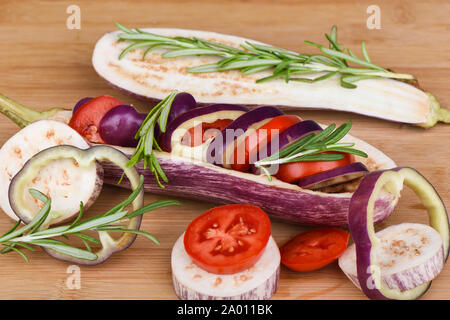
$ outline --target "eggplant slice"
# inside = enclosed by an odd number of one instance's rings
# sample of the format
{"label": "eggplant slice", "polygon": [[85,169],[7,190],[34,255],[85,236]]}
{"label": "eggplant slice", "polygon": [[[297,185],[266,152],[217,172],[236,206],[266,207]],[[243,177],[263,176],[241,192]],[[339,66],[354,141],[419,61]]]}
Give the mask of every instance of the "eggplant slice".
{"label": "eggplant slice", "polygon": [[[92,62],[97,73],[112,85],[138,98],[149,101],[161,100],[174,88],[192,94],[200,104],[221,103],[248,105],[271,105],[289,108],[316,109],[327,109],[351,112],[393,121],[431,127],[438,121],[450,122],[450,110],[441,109],[438,102],[432,95],[404,82],[388,79],[370,79],[358,81],[355,90],[341,87],[338,76],[314,84],[292,81],[286,83],[284,78],[255,84],[256,79],[271,75],[271,71],[263,71],[250,75],[244,75],[237,71],[195,74],[186,72],[187,68],[217,62],[219,58],[215,56],[192,56],[172,58],[161,58],[164,49],[156,49],[149,52],[143,61],[142,56],[146,48],[142,48],[131,51],[120,60],[118,58],[120,54],[130,43],[125,41],[117,42],[120,31],[115,31],[104,35],[97,43],[93,53]],[[235,36],[203,31],[166,28],[144,28],[143,31],[165,36],[195,37],[237,47],[247,41],[262,44],[260,42]]]}

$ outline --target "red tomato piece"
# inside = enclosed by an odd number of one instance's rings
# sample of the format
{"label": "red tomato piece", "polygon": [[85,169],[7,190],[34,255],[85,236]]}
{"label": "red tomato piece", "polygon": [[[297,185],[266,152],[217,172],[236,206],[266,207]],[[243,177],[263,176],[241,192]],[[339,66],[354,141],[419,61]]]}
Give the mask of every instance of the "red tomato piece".
{"label": "red tomato piece", "polygon": [[181,142],[182,144],[187,145],[193,147],[203,144],[207,140],[215,136],[231,123],[234,120],[228,119],[219,119],[211,123],[204,122],[194,127],[190,128],[184,136]]}
{"label": "red tomato piece", "polygon": [[104,95],[93,99],[79,107],[75,112],[70,120],[69,125],[71,127],[79,133],[89,141],[95,143],[105,143],[101,137],[99,131],[99,125],[101,120],[108,111],[116,106],[124,104],[122,101],[108,95]]}
{"label": "red tomato piece", "polygon": [[319,269],[329,264],[341,256],[347,247],[350,235],[348,232],[338,228],[319,228],[299,234],[280,248],[281,258],[281,263],[290,269],[296,271],[305,272]]}
{"label": "red tomato piece", "polygon": [[256,206],[245,204],[233,204],[214,208],[201,215],[192,221],[187,228],[184,237],[184,242],[185,250],[195,263],[203,269],[209,272],[217,274],[231,274],[243,271],[249,268],[255,264],[261,256],[268,242],[271,232],[271,227],[269,218],[263,210]]}
{"label": "red tomato piece", "polygon": [[255,160],[258,152],[271,141],[273,133],[274,137],[295,124],[301,121],[300,117],[293,115],[281,115],[276,117],[275,117],[259,128],[245,139],[240,145],[238,145],[234,152],[234,163],[231,165],[232,169],[243,172],[249,170],[251,160]]}
{"label": "red tomato piece", "polygon": [[[302,178],[322,172],[334,169],[354,162],[354,155],[348,153],[344,153],[344,158],[340,160],[324,161],[301,161],[282,164],[279,167],[276,177],[283,181],[290,183],[294,183]],[[333,153],[331,152],[325,152],[328,153]]]}

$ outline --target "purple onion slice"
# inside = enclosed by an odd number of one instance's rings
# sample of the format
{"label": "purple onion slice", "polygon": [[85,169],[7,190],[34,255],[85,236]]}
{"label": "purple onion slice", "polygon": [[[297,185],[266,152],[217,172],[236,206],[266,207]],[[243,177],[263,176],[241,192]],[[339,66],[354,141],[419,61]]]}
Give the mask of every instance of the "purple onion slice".
{"label": "purple onion slice", "polygon": [[221,165],[227,168],[231,167],[230,159],[232,159],[234,147],[242,143],[247,136],[273,118],[283,114],[283,112],[277,108],[272,106],[263,106],[252,110],[242,115],[236,119],[211,141],[207,151],[206,162]]}
{"label": "purple onion slice", "polygon": [[72,114],[76,112],[79,107],[93,99],[92,97],[86,97],[84,98],[83,98],[77,102],[73,109]]}
{"label": "purple onion slice", "polygon": [[359,178],[363,176],[369,172],[365,165],[359,162],[355,162],[350,164],[339,167],[338,168],[326,171],[303,178],[299,180],[298,185],[303,188],[310,189],[317,189],[350,181]]}
{"label": "purple onion slice", "polygon": [[[348,219],[350,231],[355,245],[357,269],[357,279],[363,292],[371,299],[416,299],[423,295],[429,288],[431,282],[426,282],[412,289],[402,291],[388,286],[383,280],[381,272],[382,265],[378,261],[376,252],[381,248],[381,241],[375,233],[373,224],[374,206],[376,198],[384,191],[388,191],[395,196],[399,197],[404,184],[411,188],[421,200],[427,211],[430,218],[430,226],[436,230],[442,238],[443,248],[442,259],[446,260],[448,256],[450,239],[449,222],[445,206],[439,195],[432,185],[417,170],[407,167],[373,172],[365,176],[350,201]],[[416,271],[405,275],[408,277],[424,276]]]}

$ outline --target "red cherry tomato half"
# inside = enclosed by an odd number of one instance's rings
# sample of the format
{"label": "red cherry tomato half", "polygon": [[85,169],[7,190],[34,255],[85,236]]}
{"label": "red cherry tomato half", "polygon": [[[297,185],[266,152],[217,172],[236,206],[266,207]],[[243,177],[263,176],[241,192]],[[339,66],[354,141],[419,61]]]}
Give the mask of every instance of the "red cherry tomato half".
{"label": "red cherry tomato half", "polygon": [[243,271],[254,265],[258,260],[262,254],[271,234],[271,227],[269,218],[263,210],[256,206],[245,204],[233,204],[214,208],[201,215],[192,221],[187,228],[184,237],[184,242],[185,250],[195,263],[203,269],[209,272],[217,274],[231,274]]}
{"label": "red cherry tomato half", "polygon": [[281,258],[281,263],[291,270],[305,272],[319,269],[329,264],[341,256],[347,247],[350,236],[348,232],[338,228],[319,228],[299,234],[295,237],[285,244],[280,248]]}
{"label": "red cherry tomato half", "polygon": [[93,99],[79,107],[75,112],[70,120],[69,125],[71,127],[79,133],[89,141],[95,143],[105,143],[100,135],[99,130],[100,121],[109,110],[119,105],[125,104],[122,101],[108,95],[104,95]]}
{"label": "red cherry tomato half", "polygon": [[[277,173],[276,177],[283,181],[290,183],[296,182],[302,178],[322,172],[334,169],[354,162],[354,155],[348,153],[344,153],[344,158],[340,160],[324,161],[302,161],[287,163],[280,165]],[[333,153],[331,152],[325,152],[328,153]]]}
{"label": "red cherry tomato half", "polygon": [[295,115],[282,115],[275,117],[259,128],[245,139],[242,143],[237,146],[234,153],[234,160],[232,166],[231,164],[232,169],[243,172],[248,170],[250,167],[250,159],[254,159],[259,151],[272,139],[273,130],[278,130],[278,134],[279,134],[293,125],[301,121],[301,118]]}

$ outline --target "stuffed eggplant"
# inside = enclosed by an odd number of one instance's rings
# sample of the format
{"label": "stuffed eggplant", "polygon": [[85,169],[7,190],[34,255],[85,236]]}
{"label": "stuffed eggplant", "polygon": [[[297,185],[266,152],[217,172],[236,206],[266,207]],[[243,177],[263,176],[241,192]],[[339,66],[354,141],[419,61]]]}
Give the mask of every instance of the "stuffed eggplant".
{"label": "stuffed eggplant", "polygon": [[[244,134],[236,137],[235,144],[243,143],[259,132],[257,128],[283,123],[290,127],[302,122],[306,123],[311,137],[325,127],[311,124],[308,120],[303,120],[298,117],[288,117],[273,107],[266,107],[262,113],[253,118],[253,123],[245,121],[250,113],[256,113],[257,109],[250,111],[238,106],[225,107],[234,110],[216,118],[209,113],[205,113],[209,120],[202,122],[205,118],[192,116],[204,113],[203,107],[190,108],[192,118],[186,117],[187,111],[183,112],[168,124],[163,133],[157,134],[158,141],[162,141],[171,131],[182,130],[185,134],[177,133],[160,146],[168,151],[151,150],[168,181],[162,189],[155,178],[154,173],[145,167],[142,161],[135,164],[139,172],[145,176],[144,191],[224,204],[231,203],[247,203],[259,206],[273,217],[287,221],[310,225],[339,226],[348,226],[347,218],[349,205],[353,192],[358,186],[360,179],[348,179],[337,184],[313,190],[300,187],[297,182],[291,182],[276,175],[270,180],[264,175],[254,174],[251,169],[244,171],[226,168],[223,164],[205,161],[209,147],[207,142],[212,143],[214,139],[222,143],[215,135],[206,135],[205,140],[197,141],[203,147],[199,157],[195,151],[190,156],[187,150],[196,148],[184,140],[196,126],[203,135],[205,127],[214,129],[215,134],[220,133],[224,123],[230,125],[237,122],[253,130],[251,135],[244,129]],[[115,108],[101,107],[101,100],[108,104],[112,100],[96,98],[88,101],[75,112],[61,110],[57,112],[59,119],[67,123],[84,123],[84,127],[78,130],[82,132],[101,132],[102,117],[88,118],[82,121],[77,118],[88,114],[88,109],[103,110],[103,116]],[[360,163],[370,171],[392,168],[396,166],[393,160],[379,150],[359,139],[347,134],[341,141],[367,153],[367,158],[355,154],[352,162]],[[397,196],[384,191],[375,202],[374,221],[381,221],[392,212],[398,200]],[[121,170],[102,162],[105,183],[130,188],[127,179],[118,184],[122,174]],[[30,110],[9,99],[7,104],[2,102],[8,98],[4,98],[1,102],[3,110],[8,107],[13,115],[14,109],[10,105],[20,109],[23,114]],[[113,146],[132,158],[139,148],[139,144],[137,148]],[[126,127],[118,126],[116,131],[116,135],[125,134],[130,135]],[[301,141],[305,135],[289,135],[291,142]],[[197,123],[182,127],[186,122],[194,118]],[[330,179],[337,174],[332,169],[327,171]],[[10,117],[23,127],[25,121],[16,121],[17,117]],[[38,118],[46,117],[44,114],[32,112]],[[218,159],[233,159],[232,155]],[[357,177],[351,173],[341,176]],[[340,164],[342,160],[328,162]],[[124,102],[118,101],[119,108]],[[174,152],[174,150],[185,150],[182,152]],[[170,123],[178,123],[177,127]],[[222,110],[224,105],[217,108]],[[91,130],[85,131],[85,127]]]}

